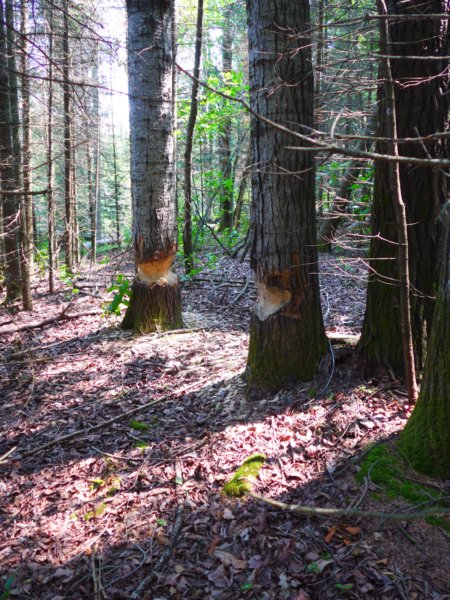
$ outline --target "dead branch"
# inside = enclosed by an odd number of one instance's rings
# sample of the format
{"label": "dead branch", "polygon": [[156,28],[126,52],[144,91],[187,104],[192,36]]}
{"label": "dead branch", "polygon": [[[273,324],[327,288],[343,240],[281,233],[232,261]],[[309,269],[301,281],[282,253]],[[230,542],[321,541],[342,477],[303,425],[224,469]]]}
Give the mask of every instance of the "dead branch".
{"label": "dead branch", "polygon": [[259,501],[285,511],[301,513],[305,515],[326,517],[335,516],[347,516],[371,518],[386,520],[417,520],[424,519],[431,516],[450,514],[450,509],[442,508],[437,507],[433,509],[429,509],[409,514],[401,513],[387,513],[375,511],[363,511],[356,509],[332,508],[305,506],[302,505],[288,504],[249,492],[250,496]]}
{"label": "dead branch", "polygon": [[52,317],[39,321],[34,321],[23,325],[10,327],[2,330],[0,334],[3,335],[43,327],[49,324],[52,324],[62,320],[75,319],[80,317],[101,314],[101,311],[95,309],[78,313],[68,314],[67,312],[71,305],[72,301],[71,300],[60,313]]}

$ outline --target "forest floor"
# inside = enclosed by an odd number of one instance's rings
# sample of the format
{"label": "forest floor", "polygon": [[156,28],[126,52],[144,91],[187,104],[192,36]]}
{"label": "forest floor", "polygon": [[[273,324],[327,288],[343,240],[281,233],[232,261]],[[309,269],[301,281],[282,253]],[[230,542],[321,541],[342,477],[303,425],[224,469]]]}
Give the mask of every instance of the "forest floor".
{"label": "forest floor", "polygon": [[[321,257],[322,302],[328,334],[333,334],[334,361],[327,357],[316,381],[257,398],[249,397],[242,375],[246,363],[249,315],[256,294],[248,265],[224,257],[183,285],[185,331],[136,337],[119,329],[120,318],[102,316],[102,303],[114,272],[132,272],[132,266],[116,260],[90,271],[87,267],[72,283],[80,292],[73,295],[66,281],[53,296],[46,294],[46,282],[36,280],[34,313],[0,308],[0,368],[1,388],[0,491],[0,598],[67,599],[204,599],[305,600],[343,598],[416,600],[450,598],[450,536],[443,528],[424,521],[391,521],[350,516],[319,518],[281,510],[254,498],[228,498],[221,489],[247,457],[262,452],[267,458],[252,488],[255,493],[292,504],[408,513],[417,510],[410,501],[391,493],[375,482],[376,460],[366,472],[360,469],[371,445],[395,439],[411,412],[401,383],[388,380],[364,380],[355,365],[351,344],[359,333],[364,309],[365,265],[357,255]],[[445,491],[444,483],[428,482],[412,472],[405,479],[419,479],[430,492],[420,508],[433,505],[435,490]],[[50,323],[33,327],[46,318]]]}

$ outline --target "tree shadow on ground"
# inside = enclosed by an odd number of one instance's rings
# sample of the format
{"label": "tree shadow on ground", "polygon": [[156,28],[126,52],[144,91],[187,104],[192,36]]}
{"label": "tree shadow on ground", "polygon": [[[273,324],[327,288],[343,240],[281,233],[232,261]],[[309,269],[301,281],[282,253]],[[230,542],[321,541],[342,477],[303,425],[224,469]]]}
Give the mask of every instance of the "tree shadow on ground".
{"label": "tree shadow on ground", "polygon": [[[369,489],[354,480],[354,458],[368,443],[391,436],[406,420],[403,403],[387,384],[384,390],[362,385],[345,365],[336,369],[333,385],[326,397],[310,398],[314,385],[299,386],[251,401],[239,376],[219,377],[215,383],[201,385],[136,416],[134,425],[127,417],[110,426],[22,459],[13,456],[10,464],[3,466],[2,490],[3,538],[0,547],[3,582],[13,573],[12,597],[49,599],[128,598],[146,576],[154,574],[141,598],[297,599],[332,598],[434,598],[445,590],[438,571],[443,569],[443,540],[435,527],[425,530],[432,543],[424,553],[422,529],[409,541],[398,527],[376,522],[375,528],[365,520],[308,518],[281,512],[250,499],[230,499],[221,495],[223,484],[246,457],[260,451],[268,457],[255,490],[290,503],[344,506],[370,500]],[[106,404],[107,392],[116,382],[117,370],[111,368],[105,382],[105,395],[79,401],[80,409],[96,405],[96,412],[74,420],[71,407],[60,406],[50,421],[35,432],[10,433],[7,447],[33,448],[58,436],[136,404],[152,392],[148,387]],[[400,536],[406,539],[408,551],[417,563],[416,581],[410,570],[384,554],[383,538],[391,542]],[[184,363],[177,348],[179,367],[156,380],[159,394],[165,384],[187,386]],[[150,369],[139,353],[126,364],[136,371],[136,382]],[[190,356],[195,349],[186,347],[184,356]],[[75,381],[81,382],[86,374],[79,372]],[[169,351],[160,364],[172,360]]]}

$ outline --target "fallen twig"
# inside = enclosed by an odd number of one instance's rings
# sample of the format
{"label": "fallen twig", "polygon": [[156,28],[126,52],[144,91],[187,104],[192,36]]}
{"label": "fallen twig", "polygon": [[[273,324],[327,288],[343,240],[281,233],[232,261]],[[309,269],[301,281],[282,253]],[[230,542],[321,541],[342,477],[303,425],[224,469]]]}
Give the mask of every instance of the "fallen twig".
{"label": "fallen twig", "polygon": [[440,508],[429,509],[410,514],[398,513],[387,513],[375,511],[363,511],[355,509],[316,507],[291,504],[288,504],[250,492],[249,493],[250,496],[259,501],[282,510],[299,513],[312,516],[349,516],[371,518],[386,520],[416,520],[425,519],[426,517],[446,514],[450,514],[450,509]]}
{"label": "fallen twig", "polygon": [[72,303],[72,299],[59,314],[40,321],[34,321],[23,325],[10,327],[0,331],[0,335],[3,335],[42,327],[46,325],[55,323],[62,320],[79,318],[80,317],[101,314],[101,311],[96,309],[79,313],[66,314]]}

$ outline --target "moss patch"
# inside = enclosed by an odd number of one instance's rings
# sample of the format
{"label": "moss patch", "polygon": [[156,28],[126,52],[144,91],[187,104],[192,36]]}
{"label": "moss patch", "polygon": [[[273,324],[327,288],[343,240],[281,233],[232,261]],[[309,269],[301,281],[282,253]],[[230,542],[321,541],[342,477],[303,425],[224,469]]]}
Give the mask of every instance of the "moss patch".
{"label": "moss patch", "polygon": [[252,485],[252,480],[255,480],[258,475],[261,468],[266,461],[266,457],[261,454],[255,454],[246,459],[237,470],[231,480],[226,483],[223,488],[223,493],[230,497],[241,497],[251,491]]}
{"label": "moss patch", "polygon": [[[402,497],[412,504],[419,504],[433,500],[439,505],[445,505],[444,495],[436,489],[416,481],[411,481],[410,477],[416,479],[414,471],[409,475],[411,469],[407,463],[387,445],[380,445],[372,449],[361,464],[361,469],[356,477],[360,484],[365,476],[370,476],[370,480],[375,484],[382,487],[386,494],[390,498]],[[429,517],[425,520],[430,524],[437,525],[450,532],[450,519],[446,517]]]}

